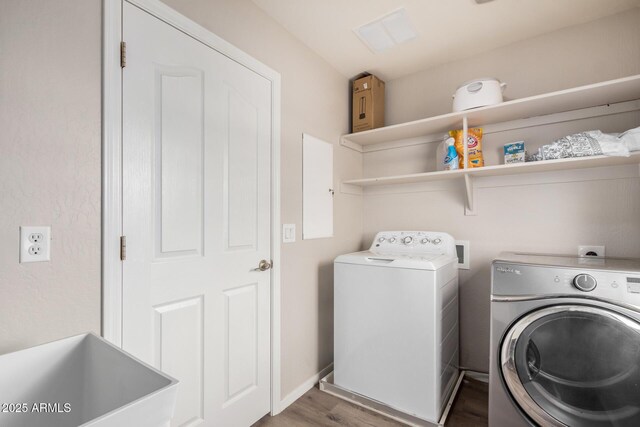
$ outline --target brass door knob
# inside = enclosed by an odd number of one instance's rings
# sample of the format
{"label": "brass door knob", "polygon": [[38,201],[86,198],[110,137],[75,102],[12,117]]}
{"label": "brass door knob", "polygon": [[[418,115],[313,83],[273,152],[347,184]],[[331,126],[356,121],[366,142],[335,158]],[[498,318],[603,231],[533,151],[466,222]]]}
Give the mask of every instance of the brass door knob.
{"label": "brass door knob", "polygon": [[268,270],[272,268],[272,263],[266,260],[261,260],[259,263],[258,267],[253,270],[256,271],[264,271]]}

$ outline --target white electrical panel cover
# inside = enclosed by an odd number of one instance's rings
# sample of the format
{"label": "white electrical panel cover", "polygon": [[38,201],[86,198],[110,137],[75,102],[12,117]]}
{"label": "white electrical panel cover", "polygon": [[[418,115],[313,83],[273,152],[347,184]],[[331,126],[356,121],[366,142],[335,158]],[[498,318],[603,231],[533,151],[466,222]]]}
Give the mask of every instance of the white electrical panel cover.
{"label": "white electrical panel cover", "polygon": [[333,236],[333,197],[334,193],[333,180],[333,145],[307,134],[303,134],[303,228],[302,239],[324,238]]}

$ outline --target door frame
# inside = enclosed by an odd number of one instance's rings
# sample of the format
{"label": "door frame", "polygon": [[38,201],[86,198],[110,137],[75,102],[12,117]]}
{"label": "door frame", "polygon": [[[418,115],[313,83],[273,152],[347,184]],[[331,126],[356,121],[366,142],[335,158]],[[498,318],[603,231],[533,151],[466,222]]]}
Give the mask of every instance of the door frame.
{"label": "door frame", "polygon": [[281,82],[280,74],[158,0],[103,0],[102,81],[102,336],[117,346],[122,347],[122,294],[123,272],[120,256],[120,238],[122,232],[122,69],[120,65],[120,44],[122,40],[122,17],[124,1],[136,6],[204,44],[255,72],[271,82],[272,109],[271,158],[271,257],[274,265],[270,271],[271,279],[270,324],[271,364],[271,415],[281,412],[281,318],[280,314],[281,270],[280,242],[281,238],[280,221],[281,192],[280,186]]}

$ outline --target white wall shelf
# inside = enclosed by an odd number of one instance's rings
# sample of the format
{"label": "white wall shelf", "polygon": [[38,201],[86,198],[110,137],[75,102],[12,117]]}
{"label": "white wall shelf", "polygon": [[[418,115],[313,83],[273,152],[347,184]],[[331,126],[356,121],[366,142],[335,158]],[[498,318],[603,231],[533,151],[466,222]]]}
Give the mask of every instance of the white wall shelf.
{"label": "white wall shelf", "polygon": [[640,99],[640,75],[623,78],[530,97],[507,101],[500,104],[464,111],[451,113],[357,133],[342,135],[341,144],[361,152],[365,146],[401,141],[444,133],[452,129],[462,129],[463,118],[467,118],[469,127],[482,126],[545,115],[547,115]]}
{"label": "white wall shelf", "polygon": [[382,177],[358,179],[343,181],[343,184],[353,185],[363,187],[427,182],[451,179],[460,179],[467,175],[471,177],[501,176],[527,173],[546,172],[608,166],[614,166],[628,164],[640,164],[640,152],[635,152],[629,157],[597,156],[551,160],[504,165],[487,166],[479,168],[461,169],[449,171],[441,171]]}
{"label": "white wall shelf", "polygon": [[[375,151],[376,147],[384,149],[401,148],[411,141],[422,140],[434,141],[440,139],[442,134],[452,129],[463,129],[464,141],[468,128],[477,126],[502,125],[508,122],[527,121],[532,125],[555,121],[575,120],[581,118],[603,116],[628,111],[638,110],[640,95],[640,75],[628,77],[560,91],[505,102],[496,105],[442,115],[342,136],[341,144],[360,152]],[[342,188],[353,194],[367,187],[406,184],[457,179],[464,180],[466,192],[466,214],[474,214],[475,178],[543,172],[548,172],[630,164],[640,164],[640,151],[628,157],[617,157],[599,156],[563,159],[506,165],[502,164],[475,168],[348,180],[342,183]]]}
{"label": "white wall shelf", "polygon": [[618,166],[630,164],[640,164],[640,152],[633,152],[629,157],[599,156],[551,160],[504,165],[487,166],[479,168],[461,169],[449,171],[441,171],[383,177],[358,179],[343,181],[343,187],[365,187],[420,183],[456,179],[463,179],[465,183],[466,197],[465,212],[469,215],[475,214],[474,205],[474,196],[475,192],[474,179],[484,177],[501,176],[570,170],[611,166]]}

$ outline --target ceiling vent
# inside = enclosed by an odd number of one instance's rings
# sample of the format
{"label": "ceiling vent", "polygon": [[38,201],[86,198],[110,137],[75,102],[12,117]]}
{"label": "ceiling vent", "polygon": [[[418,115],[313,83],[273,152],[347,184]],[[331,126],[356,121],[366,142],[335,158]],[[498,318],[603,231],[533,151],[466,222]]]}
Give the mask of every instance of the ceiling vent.
{"label": "ceiling vent", "polygon": [[401,8],[389,14],[355,29],[354,31],[367,47],[374,53],[379,53],[391,48],[399,44],[407,42],[417,37],[418,34],[409,20],[405,9]]}

